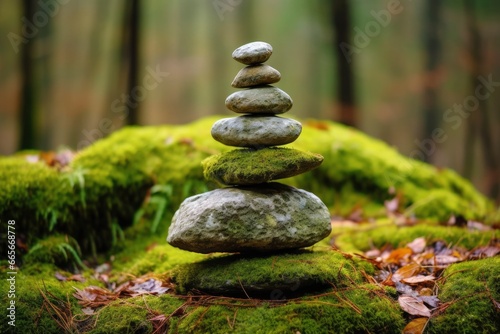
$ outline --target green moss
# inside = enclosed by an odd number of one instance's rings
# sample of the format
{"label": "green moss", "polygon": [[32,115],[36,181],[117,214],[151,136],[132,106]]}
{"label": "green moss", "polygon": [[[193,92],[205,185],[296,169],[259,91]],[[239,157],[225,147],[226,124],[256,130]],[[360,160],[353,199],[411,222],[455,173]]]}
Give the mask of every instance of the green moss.
{"label": "green moss", "polygon": [[186,293],[193,289],[219,294],[230,293],[243,295],[245,292],[250,293],[264,294],[271,299],[280,298],[272,294],[289,292],[294,293],[309,289],[318,289],[333,285],[341,288],[350,282],[362,282],[362,272],[373,272],[372,266],[365,262],[359,261],[334,251],[299,251],[289,253],[253,256],[233,255],[218,257],[180,266],[173,270],[172,276],[180,293]]}
{"label": "green moss", "polygon": [[81,252],[76,240],[70,237],[61,235],[55,235],[44,239],[39,242],[33,247],[28,252],[24,259],[26,265],[35,264],[48,263],[67,268],[71,267],[74,268],[85,268],[85,266],[81,260]]}
{"label": "green moss", "polygon": [[126,248],[115,256],[114,272],[126,272],[136,276],[140,276],[149,273],[163,274],[180,264],[188,263],[203,259],[207,257],[206,255],[184,251],[167,244],[164,238],[155,240],[149,239],[137,240],[130,242]]}
{"label": "green moss", "polygon": [[[492,204],[474,189],[471,184],[452,171],[445,169],[440,169],[422,162],[404,157],[391,147],[352,128],[330,122],[312,121],[304,124],[302,134],[294,144],[298,148],[306,148],[311,151],[316,152],[324,156],[324,164],[311,173],[298,176],[294,181],[296,185],[307,190],[312,188],[321,190],[315,192],[322,198],[334,200],[337,194],[347,187],[355,192],[369,195],[373,202],[383,204],[383,201],[392,197],[389,191],[394,191],[403,196],[403,207],[418,206],[420,210],[413,212],[420,218],[425,218],[446,222],[451,215],[462,215],[470,219],[482,219],[492,208]],[[440,206],[438,207],[431,201],[427,201],[431,191],[442,190],[438,198]],[[326,200],[327,205],[332,206],[332,203]],[[431,204],[433,209],[425,210]],[[370,215],[369,211],[364,213]]]}
{"label": "green moss", "polygon": [[239,149],[212,156],[202,161],[205,177],[210,180],[228,185],[237,185],[257,184],[290,177],[309,171],[319,166],[324,159],[320,155],[288,148],[276,147],[270,147],[256,150],[250,149]]}
{"label": "green moss", "polygon": [[499,237],[500,233],[496,230],[488,231],[470,231],[463,228],[456,227],[434,226],[427,224],[419,224],[415,226],[404,226],[400,227],[392,223],[381,221],[378,223],[360,225],[354,228],[342,229],[342,231],[333,229],[334,234],[341,233],[335,240],[335,244],[342,250],[347,251],[360,252],[368,250],[372,247],[380,248],[387,244],[395,248],[403,247],[408,243],[419,237],[425,237],[428,244],[439,240],[444,241],[449,245],[455,245],[470,249],[480,245],[486,245],[492,240]]}
{"label": "green moss", "polygon": [[[116,301],[99,311],[96,326],[90,333],[131,333],[151,330],[152,325],[144,320],[159,315],[164,315],[168,325],[167,333],[294,333],[298,331],[302,333],[328,333],[337,332],[348,333],[371,332],[399,333],[405,324],[397,302],[384,296],[383,291],[368,285],[360,285],[338,290],[332,290],[319,297],[305,297],[288,301],[282,300],[278,303],[268,303],[257,300],[242,301],[213,298],[204,302],[188,301],[188,299],[165,295],[157,297],[151,296],[132,298],[126,301]],[[179,307],[184,304],[184,308]]]}
{"label": "green moss", "polygon": [[[16,332],[31,333],[41,333],[45,334],[56,333],[61,333],[62,329],[53,318],[61,319],[42,296],[41,290],[51,303],[65,314],[70,328],[66,329],[76,331],[79,325],[72,316],[76,314],[81,314],[81,307],[73,296],[75,288],[82,289],[86,286],[91,285],[96,285],[100,284],[88,274],[84,275],[86,282],[65,281],[65,282],[58,281],[54,276],[56,271],[63,272],[53,265],[36,263],[25,267],[16,274],[16,289],[15,293],[16,309]],[[5,320],[0,323],[0,332],[9,334],[11,329]],[[0,282],[0,287],[1,291],[7,291],[7,281],[3,278]],[[9,301],[5,292],[1,297],[2,305],[6,305]]]}
{"label": "green moss", "polygon": [[[24,154],[0,158],[0,182],[3,188],[0,198],[0,216],[16,220],[16,228],[26,232],[28,246],[32,246],[36,241],[52,232],[66,234],[77,240],[84,254],[107,250],[119,241],[123,231],[133,224],[134,217],[145,222],[140,225],[148,232],[165,230],[169,223],[167,217],[175,211],[182,200],[189,196],[212,188],[213,184],[204,180],[201,160],[231,149],[213,140],[210,134],[211,125],[220,117],[211,117],[183,126],[129,127],[120,130],[79,152],[70,165],[59,171],[40,163],[28,163]],[[452,215],[460,215],[468,219],[482,219],[493,210],[491,203],[481,195],[465,180],[452,171],[440,169],[402,156],[386,144],[351,128],[330,122],[304,122],[302,135],[290,146],[301,150],[316,152],[324,156],[324,163],[315,170],[285,180],[285,182],[316,193],[335,214],[348,215],[353,209],[360,208],[366,217],[384,215],[383,201],[392,197],[389,190],[399,193],[402,199],[401,206],[411,216],[445,222]],[[171,193],[155,193],[150,198],[148,194],[154,186],[170,187]],[[6,237],[0,239],[0,247],[4,248]],[[135,215],[142,206],[142,214]]]}
{"label": "green moss", "polygon": [[500,329],[500,320],[498,306],[493,303],[500,301],[500,256],[491,258],[455,264],[449,267],[444,273],[444,279],[439,288],[439,298],[442,303],[442,311],[432,317],[427,329],[429,333],[498,333]]}

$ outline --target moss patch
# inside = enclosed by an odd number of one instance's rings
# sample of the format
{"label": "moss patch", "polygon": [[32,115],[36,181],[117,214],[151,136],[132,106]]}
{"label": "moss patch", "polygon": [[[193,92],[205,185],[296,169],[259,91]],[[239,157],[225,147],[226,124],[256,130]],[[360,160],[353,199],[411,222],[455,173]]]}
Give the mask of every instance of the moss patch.
{"label": "moss patch", "polygon": [[73,269],[82,268],[86,268],[81,259],[81,253],[77,241],[70,237],[61,235],[55,235],[44,239],[39,242],[33,247],[28,252],[24,259],[26,265],[38,265],[42,263],[54,264],[60,267],[64,267]]}
{"label": "moss patch", "polygon": [[[65,317],[68,322],[67,332],[71,331],[76,332],[86,326],[86,322],[78,322],[77,319],[84,319],[81,308],[76,299],[72,297],[75,287],[81,289],[89,285],[99,285],[98,281],[92,278],[91,274],[85,274],[85,282],[66,281],[62,282],[56,279],[54,275],[56,271],[64,272],[53,265],[40,263],[23,267],[16,275],[16,295],[15,299],[16,303],[16,314],[15,325],[16,333],[20,332],[27,333],[61,333],[62,329],[53,318],[62,319],[56,315],[56,309],[52,308],[47,302],[48,299]],[[0,323],[0,332],[5,333],[11,333],[12,327],[7,324],[7,320]],[[8,291],[7,281],[3,278],[0,282],[0,287],[1,291]],[[7,292],[1,295],[1,301],[2,305],[8,305]],[[46,295],[47,299],[46,301],[40,291]],[[73,318],[77,313],[81,316]]]}
{"label": "moss patch", "polygon": [[427,224],[421,224],[414,226],[398,226],[393,223],[386,221],[379,221],[378,223],[370,224],[361,224],[357,226],[349,228],[332,229],[333,234],[341,234],[335,240],[335,245],[344,251],[361,252],[369,250],[371,247],[380,248],[387,244],[395,248],[403,247],[408,243],[419,237],[425,237],[428,244],[439,240],[445,242],[449,245],[455,245],[470,249],[482,245],[486,245],[492,240],[500,236],[499,230],[483,231],[470,231],[464,228],[456,227],[434,226]]}
{"label": "moss patch", "polygon": [[440,287],[439,297],[442,304],[436,315],[431,318],[428,328],[428,333],[498,333],[500,329],[500,320],[498,304],[500,300],[500,256],[491,258],[455,264],[449,267],[443,275],[444,279]]}
{"label": "moss patch", "polygon": [[[208,157],[232,149],[212,140],[210,133],[211,125],[221,117],[211,117],[183,126],[126,127],[95,143],[77,154],[73,161],[60,171],[41,163],[29,163],[24,152],[12,157],[0,157],[0,182],[3,188],[0,198],[0,217],[15,219],[18,234],[28,246],[33,246],[37,239],[55,232],[70,236],[78,242],[84,254],[108,250],[119,241],[125,229],[134,223],[134,217],[141,221],[145,231],[159,231],[168,227],[169,218],[184,198],[213,188],[214,184],[204,180],[201,161]],[[474,189],[471,184],[452,171],[438,168],[402,156],[386,144],[351,128],[327,121],[304,121],[302,135],[289,147],[318,153],[325,157],[324,163],[313,171],[283,180],[289,184],[314,193],[323,200],[334,214],[347,215],[355,208],[367,217],[379,217],[385,214],[383,201],[393,197],[392,190],[401,197],[401,209],[408,215],[436,221],[447,221],[451,215],[480,220],[489,214],[488,223],[498,223],[498,217],[491,203]],[[3,230],[0,247],[4,249],[6,240]]]}
{"label": "moss patch", "polygon": [[269,255],[252,256],[234,255],[224,256],[184,265],[173,270],[172,277],[177,285],[179,292],[185,293],[193,289],[219,294],[229,293],[242,295],[255,293],[266,294],[265,298],[276,299],[287,292],[294,293],[310,289],[320,289],[326,286],[335,286],[344,287],[347,282],[361,282],[362,272],[373,272],[373,268],[367,263],[358,261],[346,255],[333,251],[314,252],[310,251],[299,251],[289,253]]}
{"label": "moss patch", "polygon": [[287,148],[270,147],[256,150],[250,149],[239,149],[209,157],[202,162],[204,170],[204,176],[208,179],[227,185],[242,185],[257,184],[290,177],[304,173],[318,167],[324,159],[321,155]]}

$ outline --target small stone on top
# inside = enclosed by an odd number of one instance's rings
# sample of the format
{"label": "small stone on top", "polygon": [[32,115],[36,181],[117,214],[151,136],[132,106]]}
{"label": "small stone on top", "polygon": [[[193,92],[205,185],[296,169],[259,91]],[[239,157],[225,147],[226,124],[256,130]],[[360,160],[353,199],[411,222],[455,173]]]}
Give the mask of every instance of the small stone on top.
{"label": "small stone on top", "polygon": [[260,63],[267,61],[271,55],[273,50],[271,45],[266,42],[255,42],[249,43],[237,48],[232,54],[232,58],[239,62],[244,64],[249,65]]}

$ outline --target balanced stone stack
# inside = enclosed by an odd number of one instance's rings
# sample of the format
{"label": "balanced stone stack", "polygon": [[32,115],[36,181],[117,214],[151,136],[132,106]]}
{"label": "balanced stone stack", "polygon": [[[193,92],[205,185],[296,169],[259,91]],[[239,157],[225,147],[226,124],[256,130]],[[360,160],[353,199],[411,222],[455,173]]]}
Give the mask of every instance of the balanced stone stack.
{"label": "balanced stone stack", "polygon": [[243,115],[217,121],[212,128],[212,137],[225,145],[241,148],[207,158],[202,162],[205,177],[226,187],[188,198],[183,202],[173,218],[167,240],[170,244],[179,248],[199,253],[222,252],[266,252],[299,248],[309,246],[328,236],[331,230],[329,210],[318,197],[306,191],[271,181],[301,174],[318,167],[324,158],[320,155],[277,146],[293,143],[299,136],[303,126],[294,120],[277,116],[290,110],[293,102],[289,95],[280,89],[270,85],[279,81],[282,75],[275,69],[265,63],[272,54],[272,46],[263,42],[253,42],[237,48],[232,55],[235,60],[246,65],[236,76],[232,83],[233,87],[246,89],[231,94],[226,100],[226,108]]}

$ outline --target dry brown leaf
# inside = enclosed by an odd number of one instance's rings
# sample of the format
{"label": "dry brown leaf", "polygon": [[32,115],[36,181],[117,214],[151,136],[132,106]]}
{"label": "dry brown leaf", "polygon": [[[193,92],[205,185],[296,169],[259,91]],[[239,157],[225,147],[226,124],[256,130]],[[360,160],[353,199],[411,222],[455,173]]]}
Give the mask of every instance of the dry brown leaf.
{"label": "dry brown leaf", "polygon": [[412,315],[414,315],[426,317],[430,317],[430,310],[425,306],[423,302],[414,297],[408,296],[401,296],[397,299],[402,309],[406,312]]}
{"label": "dry brown leaf", "polygon": [[55,276],[56,279],[60,281],[66,281],[67,279],[68,278],[60,273],[61,272],[56,271],[54,276]]}
{"label": "dry brown leaf", "polygon": [[72,295],[79,300],[79,304],[84,306],[93,308],[101,306],[106,304],[113,300],[117,299],[117,296],[113,293],[105,289],[99,287],[93,286],[89,286],[82,290],[77,288],[73,288],[77,291]]}
{"label": "dry brown leaf", "polygon": [[390,263],[398,263],[402,261],[403,260],[407,260],[412,253],[412,250],[409,248],[400,248],[391,252],[385,261],[385,262]]}
{"label": "dry brown leaf", "polygon": [[422,268],[421,267],[418,263],[413,262],[411,263],[406,265],[398,269],[393,275],[394,279],[399,280],[405,279],[414,276],[420,272]]}
{"label": "dry brown leaf", "polygon": [[412,250],[414,254],[418,254],[423,252],[426,246],[426,241],[424,237],[419,237],[414,240],[406,245],[406,246]]}
{"label": "dry brown leaf", "polygon": [[426,326],[429,319],[427,318],[416,318],[406,325],[404,329],[403,330],[403,334],[422,334]]}
{"label": "dry brown leaf", "polygon": [[82,309],[82,312],[87,315],[91,315],[94,314],[94,310],[93,309],[89,307],[86,307]]}
{"label": "dry brown leaf", "polygon": [[482,246],[484,247],[479,247],[471,251],[471,252],[468,257],[468,259],[480,259],[485,258],[492,257],[500,253],[500,247],[498,246]]}
{"label": "dry brown leaf", "polygon": [[429,306],[433,308],[434,308],[438,307],[440,302],[437,296],[418,296],[419,301],[420,300]]}
{"label": "dry brown leaf", "polygon": [[409,284],[418,284],[426,282],[431,282],[435,280],[437,278],[432,275],[427,276],[421,275],[416,275],[418,276],[414,276],[402,279],[401,281],[404,283]]}
{"label": "dry brown leaf", "polygon": [[434,260],[437,265],[439,265],[443,266],[444,265],[448,265],[460,261],[460,259],[454,256],[446,255],[436,255]]}

